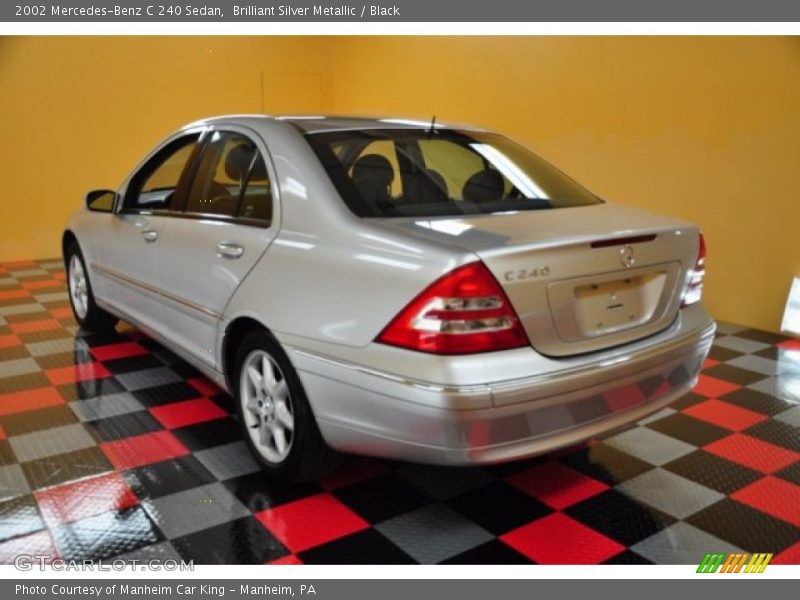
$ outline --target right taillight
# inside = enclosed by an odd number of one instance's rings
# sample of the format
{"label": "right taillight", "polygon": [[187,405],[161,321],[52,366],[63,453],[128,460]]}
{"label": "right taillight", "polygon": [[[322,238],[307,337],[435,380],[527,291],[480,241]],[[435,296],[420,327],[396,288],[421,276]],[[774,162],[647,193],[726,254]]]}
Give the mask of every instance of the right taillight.
{"label": "right taillight", "polygon": [[456,269],[437,280],[408,304],[387,326],[377,338],[377,342],[417,351],[438,354],[466,354],[487,352],[528,346],[529,342],[520,322],[503,289],[483,263],[475,262]]}
{"label": "right taillight", "polygon": [[705,274],[706,250],[706,246],[703,234],[699,234],[699,247],[698,256],[694,267],[690,272],[690,279],[683,298],[682,307],[687,307],[700,301],[702,295],[703,281]]}

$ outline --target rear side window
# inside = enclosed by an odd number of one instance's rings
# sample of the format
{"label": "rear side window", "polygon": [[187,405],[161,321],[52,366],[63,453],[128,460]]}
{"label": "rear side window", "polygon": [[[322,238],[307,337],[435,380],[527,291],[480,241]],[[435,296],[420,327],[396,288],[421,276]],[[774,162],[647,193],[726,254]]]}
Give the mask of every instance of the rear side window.
{"label": "rear side window", "polygon": [[252,140],[238,133],[217,131],[213,133],[200,159],[195,175],[191,184],[184,209],[188,213],[250,219],[270,223],[272,215],[271,188],[265,161]]}
{"label": "rear side window", "polygon": [[503,137],[493,134],[446,130],[427,131],[410,129],[376,130],[343,131],[307,134],[306,138],[328,173],[341,196],[355,214],[365,217],[417,216],[454,216],[530,210],[544,210],[601,203],[598,198],[533,153]]}

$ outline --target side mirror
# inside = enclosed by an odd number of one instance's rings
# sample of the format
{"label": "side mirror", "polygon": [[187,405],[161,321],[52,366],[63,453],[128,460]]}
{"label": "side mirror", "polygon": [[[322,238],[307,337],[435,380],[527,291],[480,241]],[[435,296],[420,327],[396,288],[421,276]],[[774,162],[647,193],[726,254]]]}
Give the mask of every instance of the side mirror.
{"label": "side mirror", "polygon": [[103,212],[112,212],[114,206],[114,202],[116,198],[116,192],[109,190],[100,189],[102,190],[94,190],[90,191],[86,194],[85,201],[87,208],[92,211]]}

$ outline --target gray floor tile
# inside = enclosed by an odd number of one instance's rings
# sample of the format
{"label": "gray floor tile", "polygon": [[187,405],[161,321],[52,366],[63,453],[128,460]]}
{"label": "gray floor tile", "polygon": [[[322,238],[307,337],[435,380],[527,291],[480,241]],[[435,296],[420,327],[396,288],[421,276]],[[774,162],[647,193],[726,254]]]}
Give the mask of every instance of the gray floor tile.
{"label": "gray floor tile", "polygon": [[667,471],[660,469],[654,469],[618,485],[616,489],[637,500],[645,503],[663,512],[679,519],[683,519],[724,498],[723,494]]}
{"label": "gray floor tile", "polygon": [[768,394],[785,401],[795,403],[800,403],[800,378],[784,377],[770,377],[751,384],[746,387],[763,393]]}
{"label": "gray floor tile", "polygon": [[45,303],[69,300],[69,296],[67,292],[53,292],[51,293],[39,294],[35,294],[34,297],[38,302]]}
{"label": "gray floor tile", "polygon": [[96,442],[82,424],[76,423],[68,425],[8,438],[9,442],[17,458],[21,463],[95,446]]}
{"label": "gray floor tile", "polygon": [[795,427],[800,428],[800,406],[796,406],[782,413],[776,414],[774,418]]}
{"label": "gray floor tile", "polygon": [[696,450],[695,446],[689,444],[650,429],[643,427],[636,427],[605,440],[604,443],[654,465],[662,465]]}
{"label": "gray floor tile", "polygon": [[60,261],[49,261],[47,262],[40,262],[39,264],[41,268],[50,271],[60,271],[64,270],[64,263]]}
{"label": "gray floor tile", "polygon": [[18,279],[22,278],[39,276],[44,275],[49,275],[48,271],[41,268],[31,268],[27,269],[23,269],[11,270],[10,272],[14,277]]}
{"label": "gray floor tile", "polygon": [[67,338],[51,340],[41,342],[35,342],[26,344],[26,349],[31,356],[36,357],[65,353],[75,351],[77,343],[75,339]]}
{"label": "gray floor tile", "polygon": [[19,282],[18,281],[15,277],[11,277],[5,276],[7,277],[0,277],[0,286],[17,286]]}
{"label": "gray floor tile", "polygon": [[121,374],[115,376],[116,380],[125,387],[125,389],[131,391],[184,381],[179,375],[170,369],[165,367],[157,367],[155,368]]}
{"label": "gray floor tile", "polygon": [[40,372],[41,368],[33,358],[23,358],[19,359],[0,361],[0,378],[12,377],[26,374]]}
{"label": "gray floor tile", "polygon": [[415,465],[409,464],[398,469],[397,473],[423,489],[439,500],[445,500],[492,482],[497,478],[482,468],[464,468],[456,469],[445,467],[439,467],[427,465]]}
{"label": "gray floor tile", "polygon": [[247,516],[251,513],[239,500],[220,483],[213,483],[173,494],[143,501],[143,507],[169,538],[174,538]]}
{"label": "gray floor tile", "polygon": [[669,416],[677,412],[674,408],[667,407],[637,422],[640,425],[645,425],[657,421],[661,419]]}
{"label": "gray floor tile", "polygon": [[769,347],[770,345],[730,335],[715,339],[714,345],[744,353],[753,353]]}
{"label": "gray floor tile", "polygon": [[260,467],[255,461],[244,442],[235,442],[218,446],[197,452],[193,455],[220,481],[258,471]]}
{"label": "gray floor tile", "polygon": [[29,485],[22,469],[18,464],[10,464],[12,465],[0,466],[0,500],[11,498],[25,494],[30,491]]}
{"label": "gray floor tile", "polygon": [[735,334],[746,329],[746,327],[739,325],[731,323],[721,321],[717,321],[717,331],[723,334],[730,335]]}
{"label": "gray floor tile", "polygon": [[182,558],[172,544],[168,541],[164,541],[150,546],[147,546],[135,551],[114,557],[114,560],[122,560],[128,562],[136,561],[138,563],[142,563],[146,564],[150,561],[155,560],[162,562],[172,560],[180,562]]}
{"label": "gray floor tile", "polygon": [[632,546],[630,549],[657,564],[680,564],[697,566],[701,561],[707,552],[727,552],[732,554],[743,550],[735,546],[684,522],[679,522]]}
{"label": "gray floor tile", "polygon": [[142,410],[145,408],[132,394],[125,392],[101,396],[82,400],[71,401],[69,405],[75,415],[83,422],[96,420],[120,415]]}
{"label": "gray floor tile", "polygon": [[744,355],[725,362],[726,364],[758,373],[768,376],[773,376],[777,374],[778,370],[778,362],[774,360],[769,359],[754,355]]}
{"label": "gray floor tile", "polygon": [[19,304],[4,306],[0,306],[0,315],[4,316],[8,316],[22,314],[29,314],[41,312],[46,312],[45,307],[38,303],[27,303],[25,304]]}
{"label": "gray floor tile", "polygon": [[437,563],[492,539],[492,535],[480,527],[441,504],[435,504],[389,520],[375,526],[380,532],[420,563],[427,564]]}

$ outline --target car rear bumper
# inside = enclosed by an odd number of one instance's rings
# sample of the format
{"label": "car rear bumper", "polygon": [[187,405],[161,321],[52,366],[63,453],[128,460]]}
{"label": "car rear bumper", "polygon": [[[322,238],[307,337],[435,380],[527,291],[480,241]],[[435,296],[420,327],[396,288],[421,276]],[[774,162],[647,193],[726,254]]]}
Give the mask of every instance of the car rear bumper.
{"label": "car rear bumper", "polygon": [[[346,452],[420,462],[455,465],[499,463],[537,455],[577,443],[641,419],[673,402],[692,388],[711,345],[716,327],[710,319],[687,331],[678,328],[672,337],[630,352],[572,366],[559,371],[481,385],[455,386],[423,382],[290,348],[290,356],[298,370],[325,440],[334,448]],[[502,353],[495,353],[490,360],[497,360]]]}

